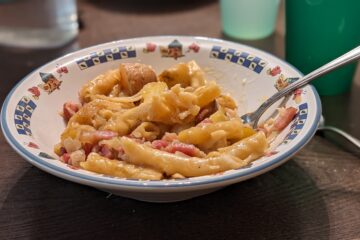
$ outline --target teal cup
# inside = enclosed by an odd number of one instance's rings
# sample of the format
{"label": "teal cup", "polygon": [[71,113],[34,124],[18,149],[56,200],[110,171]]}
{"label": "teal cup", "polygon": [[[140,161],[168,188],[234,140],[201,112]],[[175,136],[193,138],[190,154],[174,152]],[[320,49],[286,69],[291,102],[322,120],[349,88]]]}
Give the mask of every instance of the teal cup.
{"label": "teal cup", "polygon": [[[310,72],[345,53],[350,50],[360,45],[360,0],[346,0],[342,1],[336,0],[287,0],[285,4],[286,12],[286,46],[285,53],[287,61],[296,67],[305,74]],[[343,67],[316,80],[313,83],[320,95],[335,95],[347,92],[351,87],[352,81],[357,63],[354,63]]]}
{"label": "teal cup", "polygon": [[274,30],[279,6],[279,0],[220,0],[221,17],[223,30],[224,34],[232,38],[248,40],[252,40],[264,38],[272,34]]}

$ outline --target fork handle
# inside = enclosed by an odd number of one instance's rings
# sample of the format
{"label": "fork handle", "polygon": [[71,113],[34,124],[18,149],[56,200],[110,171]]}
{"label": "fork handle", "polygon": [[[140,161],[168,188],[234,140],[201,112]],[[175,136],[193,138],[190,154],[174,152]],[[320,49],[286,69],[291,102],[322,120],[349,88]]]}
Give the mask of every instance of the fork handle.
{"label": "fork handle", "polygon": [[341,130],[337,128],[329,126],[321,126],[323,127],[319,127],[318,130],[326,130],[335,132],[340,135],[344,137],[349,141],[355,145],[356,147],[360,148],[360,140]]}
{"label": "fork handle", "polygon": [[282,90],[278,92],[268,99],[259,107],[257,111],[260,117],[270,105],[271,106],[276,101],[292,92],[294,90],[303,86],[307,84],[314,79],[327,73],[339,67],[351,62],[360,58],[360,45],[350,51],[328,63],[317,69],[311,72],[297,81],[289,85]]}

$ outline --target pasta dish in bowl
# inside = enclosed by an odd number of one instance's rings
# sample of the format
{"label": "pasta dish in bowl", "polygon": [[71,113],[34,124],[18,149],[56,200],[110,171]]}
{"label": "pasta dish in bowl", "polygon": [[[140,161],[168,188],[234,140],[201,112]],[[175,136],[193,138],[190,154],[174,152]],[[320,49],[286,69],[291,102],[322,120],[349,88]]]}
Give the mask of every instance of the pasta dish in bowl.
{"label": "pasta dish in bowl", "polygon": [[[61,137],[61,142],[55,146],[55,152],[63,162],[91,171],[117,177],[150,180],[160,180],[164,178],[178,178],[193,177],[219,173],[227,170],[240,168],[247,165],[264,154],[268,146],[268,142],[264,130],[256,131],[249,126],[243,124],[236,111],[236,102],[228,95],[223,94],[219,86],[214,82],[207,82],[201,69],[193,60],[187,63],[180,63],[175,66],[164,71],[157,77],[151,67],[140,63],[130,63],[120,64],[119,68],[107,72],[86,83],[80,90],[79,95],[82,105],[70,102],[64,103],[62,115],[67,122],[67,126]],[[285,128],[297,112],[291,110],[292,115],[285,119],[281,119]],[[279,124],[275,124],[271,129],[275,128]]]}
{"label": "pasta dish in bowl", "polygon": [[56,60],[31,74],[10,94],[2,109],[2,128],[10,144],[31,163],[48,172],[69,180],[135,199],[161,202],[182,200],[207,193],[236,182],[244,180],[270,170],[284,162],[304,145],[314,133],[320,113],[320,105],[316,91],[308,86],[298,90],[288,99],[279,104],[259,127],[255,129],[243,123],[239,116],[256,107],[275,92],[297,80],[299,74],[284,62],[258,50],[238,44],[213,39],[190,37],[169,37],[142,38],[110,43],[83,50]]}

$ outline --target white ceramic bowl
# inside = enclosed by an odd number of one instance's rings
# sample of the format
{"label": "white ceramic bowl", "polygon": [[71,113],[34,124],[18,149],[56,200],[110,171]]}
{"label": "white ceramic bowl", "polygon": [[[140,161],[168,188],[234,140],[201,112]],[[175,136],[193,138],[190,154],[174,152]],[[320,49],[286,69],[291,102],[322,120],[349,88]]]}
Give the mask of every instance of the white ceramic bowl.
{"label": "white ceramic bowl", "polygon": [[116,68],[122,62],[139,62],[151,65],[157,73],[179,62],[194,60],[204,69],[209,80],[215,80],[239,102],[239,115],[255,109],[267,98],[277,91],[277,87],[294,81],[302,75],[293,67],[281,60],[265,52],[240,44],[220,40],[201,37],[171,36],[161,36],[122,40],[94,46],[66,55],[39,68],[28,75],[9,93],[2,107],[1,118],[2,129],[9,144],[30,163],[49,173],[74,182],[90,186],[118,195],[145,201],[158,202],[180,201],[211,192],[234,183],[240,182],[266,172],[282,164],[303,147],[315,133],[321,114],[321,105],[318,95],[313,87],[307,86],[300,90],[287,102],[286,106],[293,106],[299,109],[298,114],[291,124],[277,137],[271,153],[255,161],[249,167],[228,171],[222,174],[176,180],[146,181],[115,178],[73,168],[57,160],[57,156],[53,152],[53,148],[65,126],[58,113],[65,101],[78,101],[77,92],[82,84],[109,69]]}

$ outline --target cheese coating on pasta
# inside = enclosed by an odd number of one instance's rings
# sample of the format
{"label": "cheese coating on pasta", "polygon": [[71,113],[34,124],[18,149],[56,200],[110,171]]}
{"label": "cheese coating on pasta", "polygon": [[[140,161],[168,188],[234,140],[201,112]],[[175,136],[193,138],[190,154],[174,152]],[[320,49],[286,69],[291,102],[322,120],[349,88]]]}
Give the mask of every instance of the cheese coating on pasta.
{"label": "cheese coating on pasta", "polygon": [[122,145],[127,156],[126,161],[138,165],[148,166],[170,175],[178,173],[186,177],[192,177],[218,173],[221,172],[232,169],[236,169],[247,165],[250,161],[259,157],[263,154],[268,144],[265,136],[263,132],[259,132],[236,143],[229,148],[224,148],[219,155],[213,156],[209,156],[205,158],[189,157],[177,155],[154,149],[142,144],[136,143],[135,141],[125,137],[121,139]]}
{"label": "cheese coating on pasta", "polygon": [[149,180],[158,180],[162,179],[162,173],[152,169],[139,166],[124,162],[124,161],[111,160],[105,157],[103,157],[96,153],[90,153],[88,157],[86,162],[80,163],[81,167],[87,170],[99,173],[122,178],[127,178]]}
{"label": "cheese coating on pasta", "polygon": [[68,102],[64,104],[63,115],[66,116],[67,125],[60,137],[60,142],[54,146],[54,151],[63,162],[81,167],[86,170],[115,177],[145,180],[160,180],[166,178],[175,178],[194,177],[218,173],[243,167],[264,154],[268,146],[268,141],[264,133],[255,130],[242,122],[236,111],[237,107],[235,101],[214,82],[206,80],[204,72],[194,60],[187,63],[180,63],[164,71],[157,76],[151,66],[138,63],[123,63],[116,69],[110,70],[96,77],[85,84],[79,91],[80,104]]}

